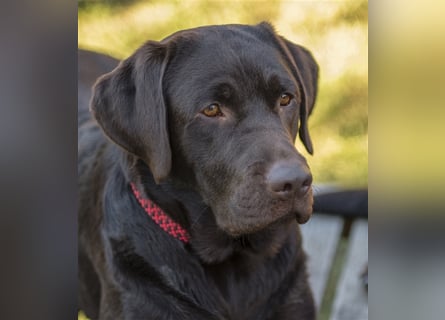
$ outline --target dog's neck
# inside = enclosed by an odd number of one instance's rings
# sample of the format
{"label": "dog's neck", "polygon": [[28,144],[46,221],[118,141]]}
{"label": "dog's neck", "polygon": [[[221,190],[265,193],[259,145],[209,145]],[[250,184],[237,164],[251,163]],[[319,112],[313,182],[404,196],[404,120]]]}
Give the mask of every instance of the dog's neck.
{"label": "dog's neck", "polygon": [[190,187],[172,179],[160,184],[156,184],[148,167],[141,161],[130,156],[125,158],[123,167],[128,183],[133,183],[143,196],[154,202],[171,218],[185,229],[190,234],[190,248],[205,264],[217,264],[228,260],[232,257],[246,256],[267,257],[277,254],[290,235],[292,228],[296,229],[296,222],[291,217],[281,220],[261,231],[252,234],[235,237],[230,236],[218,227],[210,207],[205,204],[199,194]]}

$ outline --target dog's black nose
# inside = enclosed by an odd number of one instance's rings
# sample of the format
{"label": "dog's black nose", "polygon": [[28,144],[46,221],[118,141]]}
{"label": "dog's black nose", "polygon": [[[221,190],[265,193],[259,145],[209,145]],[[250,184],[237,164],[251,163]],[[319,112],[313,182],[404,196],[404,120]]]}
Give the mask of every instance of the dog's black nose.
{"label": "dog's black nose", "polygon": [[278,162],[272,166],[266,176],[266,183],[269,191],[278,196],[283,197],[290,197],[295,195],[301,197],[305,195],[310,188],[312,181],[312,176],[309,169],[306,165],[282,162]]}

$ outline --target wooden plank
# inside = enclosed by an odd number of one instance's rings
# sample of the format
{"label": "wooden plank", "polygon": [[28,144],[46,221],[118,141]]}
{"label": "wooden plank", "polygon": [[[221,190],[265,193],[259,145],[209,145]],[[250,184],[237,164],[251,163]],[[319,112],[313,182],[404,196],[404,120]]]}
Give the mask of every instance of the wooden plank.
{"label": "wooden plank", "polygon": [[309,282],[312,288],[317,308],[320,308],[326,286],[330,272],[331,266],[335,256],[337,245],[341,235],[343,225],[343,221],[340,217],[334,216],[322,215],[315,213],[307,223],[301,226],[303,237],[303,246],[308,258],[308,264]]}
{"label": "wooden plank", "polygon": [[367,294],[361,281],[360,277],[368,261],[368,225],[367,220],[361,219],[353,223],[351,231],[348,251],[345,264],[337,286],[336,295],[333,305],[331,316],[331,320],[368,320],[368,307]]}

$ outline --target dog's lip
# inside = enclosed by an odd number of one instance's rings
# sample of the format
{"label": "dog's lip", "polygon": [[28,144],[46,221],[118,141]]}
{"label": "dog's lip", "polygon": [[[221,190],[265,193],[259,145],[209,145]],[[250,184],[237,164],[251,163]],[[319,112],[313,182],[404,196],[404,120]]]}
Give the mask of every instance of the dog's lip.
{"label": "dog's lip", "polygon": [[295,217],[298,223],[301,224],[305,224],[311,218],[313,211],[313,209],[312,202],[303,208],[298,208],[295,212]]}
{"label": "dog's lip", "polygon": [[261,215],[258,211],[262,208],[243,207],[238,203],[230,203],[223,215],[218,215],[216,209],[212,209],[215,214],[216,222],[219,228],[231,236],[238,236],[258,232],[267,228],[275,223],[279,223],[288,219],[290,220],[294,220],[299,224],[305,224],[311,217],[313,209],[312,208],[311,189],[303,199],[294,199],[294,203],[289,205],[286,209],[282,210],[272,207],[269,209],[272,211],[263,211]]}
{"label": "dog's lip", "polygon": [[308,211],[308,212],[303,213],[297,212],[295,215],[296,219],[299,224],[306,224],[304,223],[308,222],[312,215],[312,209],[311,207]]}

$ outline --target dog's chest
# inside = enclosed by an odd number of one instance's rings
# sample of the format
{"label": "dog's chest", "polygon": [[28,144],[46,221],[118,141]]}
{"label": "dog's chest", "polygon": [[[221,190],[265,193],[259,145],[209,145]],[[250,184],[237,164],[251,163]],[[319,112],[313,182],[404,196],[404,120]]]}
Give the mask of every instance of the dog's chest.
{"label": "dog's chest", "polygon": [[179,273],[166,266],[160,269],[163,275],[170,285],[182,294],[186,295],[200,307],[211,311],[215,311],[224,319],[231,319],[258,320],[265,319],[272,310],[267,310],[266,305],[270,306],[268,302],[273,294],[281,286],[284,275],[278,270],[271,269],[270,262],[259,263],[250,261],[244,261],[241,263],[227,263],[215,266],[203,266],[200,273]]}
{"label": "dog's chest", "polygon": [[226,266],[220,269],[217,268],[212,271],[211,279],[215,282],[217,289],[227,304],[230,319],[263,319],[265,315],[263,308],[267,303],[273,292],[278,289],[282,281],[279,270],[270,269],[270,262],[264,261],[260,263],[250,261],[246,261],[240,264],[237,263]]}

